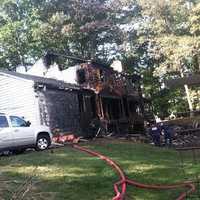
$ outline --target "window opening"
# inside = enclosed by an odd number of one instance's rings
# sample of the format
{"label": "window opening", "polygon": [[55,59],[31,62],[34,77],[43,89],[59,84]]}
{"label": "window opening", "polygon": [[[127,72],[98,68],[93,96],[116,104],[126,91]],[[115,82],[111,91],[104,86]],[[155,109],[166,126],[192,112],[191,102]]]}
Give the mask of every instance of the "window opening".
{"label": "window opening", "polygon": [[27,125],[26,121],[18,117],[14,116],[10,116],[10,120],[11,120],[12,127],[26,127]]}

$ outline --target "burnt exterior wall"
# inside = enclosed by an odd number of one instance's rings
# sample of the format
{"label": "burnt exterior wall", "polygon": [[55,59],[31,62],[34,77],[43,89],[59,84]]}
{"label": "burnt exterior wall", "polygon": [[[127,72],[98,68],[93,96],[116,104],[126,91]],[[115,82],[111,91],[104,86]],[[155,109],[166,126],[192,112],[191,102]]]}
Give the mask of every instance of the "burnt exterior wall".
{"label": "burnt exterior wall", "polygon": [[121,95],[124,94],[125,90],[125,86],[124,82],[123,77],[119,74],[113,71],[112,68],[108,67],[101,67],[100,65],[88,64],[82,64],[81,63],[80,68],[77,72],[77,77],[80,77],[80,71],[82,75],[84,72],[84,78],[79,79],[78,84],[82,87],[87,89],[91,89],[95,91],[96,93],[100,93],[101,91],[108,90],[113,92],[117,94],[117,95]]}
{"label": "burnt exterior wall", "polygon": [[76,92],[72,92],[64,90],[52,89],[50,89],[46,88],[39,91],[38,92],[39,104],[40,114],[41,124],[49,126],[52,129],[58,128],[65,132],[69,132],[80,133],[80,122],[79,107],[78,96]]}
{"label": "burnt exterior wall", "polygon": [[76,72],[77,74],[77,80],[78,84],[69,86],[64,84],[47,84],[43,83],[35,86],[38,92],[40,115],[41,123],[48,126],[52,129],[58,128],[66,132],[72,132],[77,135],[81,135],[85,137],[92,137],[96,135],[96,132],[90,132],[94,121],[102,122],[107,127],[109,131],[123,134],[130,133],[134,133],[137,131],[142,131],[144,123],[143,112],[143,103],[140,88],[140,83],[138,77],[133,77],[135,76],[116,72],[112,68],[86,63],[80,65]]}
{"label": "burnt exterior wall", "polygon": [[[121,134],[130,133],[143,132],[144,128],[144,108],[141,89],[140,86],[140,81],[141,79],[139,75],[135,74],[130,75],[125,73],[120,73],[107,66],[107,67],[92,63],[82,63],[77,71],[77,75],[78,85],[82,88],[95,91],[96,97],[96,117],[102,121],[107,124],[107,127],[111,127],[111,131],[114,132],[123,133]],[[85,112],[86,116],[82,118],[87,119],[89,115]],[[88,108],[90,107],[88,104]]]}
{"label": "burnt exterior wall", "polygon": [[102,67],[101,65],[91,64],[90,64],[85,63],[80,65],[80,67],[77,71],[77,77],[78,83],[82,88],[91,89],[97,93],[102,93],[105,91],[118,96],[129,95],[131,95],[137,97],[140,95],[140,77],[137,75],[129,75],[124,73],[120,73],[115,71],[110,67]]}

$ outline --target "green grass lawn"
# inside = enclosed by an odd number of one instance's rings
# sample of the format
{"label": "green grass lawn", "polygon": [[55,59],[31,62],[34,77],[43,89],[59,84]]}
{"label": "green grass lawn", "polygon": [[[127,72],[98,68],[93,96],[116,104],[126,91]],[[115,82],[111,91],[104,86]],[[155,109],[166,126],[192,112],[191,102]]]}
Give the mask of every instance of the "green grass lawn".
{"label": "green grass lawn", "polygon": [[[0,157],[0,199],[4,200],[17,199],[16,197],[22,191],[21,199],[30,200],[109,200],[114,196],[113,187],[113,183],[119,179],[113,170],[102,161],[95,157],[91,157],[70,147],[65,148],[55,149],[51,154],[51,150],[40,152],[28,152],[22,155],[6,157]],[[193,178],[200,170],[200,164],[192,164],[191,154],[185,155],[184,164],[184,171],[181,166],[180,157],[178,153],[174,150],[170,150],[162,148],[158,148],[148,145],[140,144],[136,144],[128,142],[97,142],[99,143],[81,144],[87,147],[100,152],[116,161],[124,170],[127,176],[140,182],[154,184],[152,183],[165,184],[178,182]],[[176,199],[180,191],[176,190],[168,191],[151,191],[136,189],[138,188],[128,187],[127,194],[127,199],[148,200],[171,200]],[[193,199],[200,199],[198,198],[190,198]]]}

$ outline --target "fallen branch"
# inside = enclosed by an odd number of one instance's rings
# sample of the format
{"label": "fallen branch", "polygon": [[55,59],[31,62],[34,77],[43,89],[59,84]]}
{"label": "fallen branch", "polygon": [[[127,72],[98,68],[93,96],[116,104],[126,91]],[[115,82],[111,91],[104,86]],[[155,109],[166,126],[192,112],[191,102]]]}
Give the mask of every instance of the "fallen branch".
{"label": "fallen branch", "polygon": [[30,191],[33,185],[33,179],[36,175],[36,172],[38,167],[35,167],[32,173],[32,176],[28,177],[18,188],[12,195],[11,200],[22,200],[24,198],[28,191]]}

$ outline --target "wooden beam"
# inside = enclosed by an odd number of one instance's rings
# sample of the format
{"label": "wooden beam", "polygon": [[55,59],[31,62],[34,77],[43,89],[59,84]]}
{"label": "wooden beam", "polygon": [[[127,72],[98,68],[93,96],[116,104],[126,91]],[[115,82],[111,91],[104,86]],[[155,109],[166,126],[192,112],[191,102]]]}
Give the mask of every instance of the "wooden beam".
{"label": "wooden beam", "polygon": [[199,85],[200,87],[200,74],[192,74],[194,75],[190,75],[186,77],[174,79],[172,79],[165,81],[165,83],[166,87],[171,88],[184,87],[184,85],[188,85],[192,86],[193,85]]}

